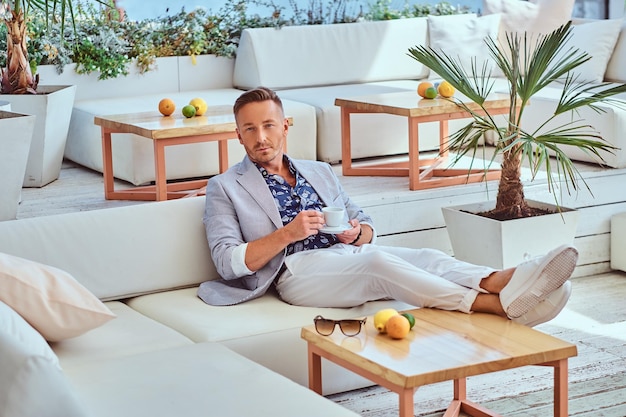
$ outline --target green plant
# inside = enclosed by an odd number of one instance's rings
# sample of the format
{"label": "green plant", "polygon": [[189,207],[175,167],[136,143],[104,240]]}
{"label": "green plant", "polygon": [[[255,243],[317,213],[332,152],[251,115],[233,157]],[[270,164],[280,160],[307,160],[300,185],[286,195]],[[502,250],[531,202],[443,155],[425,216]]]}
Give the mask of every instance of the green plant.
{"label": "green plant", "polygon": [[[602,162],[601,151],[612,152],[616,148],[604,141],[597,131],[583,121],[572,118],[570,122],[554,128],[545,127],[558,116],[589,107],[599,112],[605,111],[596,104],[605,103],[621,104],[611,96],[626,91],[626,84],[613,86],[577,82],[576,68],[591,58],[588,54],[566,45],[571,35],[571,22],[548,34],[539,36],[535,43],[527,35],[508,33],[505,46],[490,38],[485,39],[491,56],[509,84],[510,106],[506,127],[500,127],[483,106],[493,87],[488,61],[481,65],[474,58],[468,72],[457,59],[437,50],[422,45],[409,49],[409,55],[449,82],[472,102],[478,104],[483,112],[474,111],[459,99],[450,99],[460,108],[468,112],[472,122],[449,137],[447,146],[458,151],[458,158],[469,154],[473,158],[478,154],[482,136],[487,132],[494,132],[497,136],[494,158],[498,155],[502,156],[501,168],[502,174],[499,182],[495,208],[489,215],[494,218],[507,219],[532,215],[532,211],[525,200],[521,172],[523,161],[527,161],[534,177],[542,166],[547,173],[549,190],[554,191],[559,181],[564,180],[568,192],[578,188],[578,180],[585,181],[561,147],[572,146],[597,156]],[[562,77],[564,81],[560,98],[553,114],[547,114],[544,123],[535,131],[527,131],[521,127],[526,108],[535,94]],[[559,207],[560,198],[554,193],[555,201]]]}
{"label": "green plant", "polygon": [[[0,0],[0,9],[6,29],[7,52],[6,57],[6,68],[2,68],[1,77],[0,92],[8,94],[36,94],[38,77],[33,77],[30,61],[28,57],[28,31],[27,22],[30,18],[33,11],[41,11],[45,19],[45,33],[52,27],[52,22],[59,22],[59,33],[62,38],[67,21],[74,23],[74,6],[71,0]],[[104,4],[102,0],[95,1]]]}

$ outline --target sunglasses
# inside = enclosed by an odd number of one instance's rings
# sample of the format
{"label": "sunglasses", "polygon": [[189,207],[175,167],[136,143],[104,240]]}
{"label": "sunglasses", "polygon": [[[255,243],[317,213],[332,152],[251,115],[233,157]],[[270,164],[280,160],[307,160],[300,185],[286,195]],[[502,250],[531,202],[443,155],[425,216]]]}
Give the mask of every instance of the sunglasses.
{"label": "sunglasses", "polygon": [[328,336],[333,333],[336,325],[338,325],[342,333],[346,336],[355,336],[359,334],[363,326],[366,322],[366,318],[362,319],[355,319],[337,320],[327,319],[319,315],[314,318],[315,329],[318,333],[324,336]]}

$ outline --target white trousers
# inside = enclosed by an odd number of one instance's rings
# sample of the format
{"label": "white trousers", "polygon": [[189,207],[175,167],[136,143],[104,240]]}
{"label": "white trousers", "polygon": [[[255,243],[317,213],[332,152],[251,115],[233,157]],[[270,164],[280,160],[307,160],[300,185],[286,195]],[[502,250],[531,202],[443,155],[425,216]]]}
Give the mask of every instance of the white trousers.
{"label": "white trousers", "polygon": [[351,307],[360,305],[368,301],[384,299],[394,299],[419,307],[429,307],[447,310],[456,310],[468,313],[479,292],[487,292],[479,287],[480,281],[496,270],[463,262],[434,249],[415,249],[368,244],[360,246],[337,244],[329,248],[299,252],[287,257],[285,261],[287,269],[278,279],[276,287],[283,300],[294,305],[314,307]]}

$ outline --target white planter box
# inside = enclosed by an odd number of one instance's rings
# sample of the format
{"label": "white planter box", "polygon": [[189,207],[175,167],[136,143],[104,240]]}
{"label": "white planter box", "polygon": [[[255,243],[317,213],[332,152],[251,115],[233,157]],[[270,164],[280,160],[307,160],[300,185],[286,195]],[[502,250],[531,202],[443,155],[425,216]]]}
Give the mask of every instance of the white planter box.
{"label": "white planter box", "polygon": [[[18,205],[20,201],[22,185],[27,164],[35,122],[35,116],[16,113],[0,110],[0,220],[11,220],[16,218]],[[0,107],[8,107],[0,102]]]}
{"label": "white planter box", "polygon": [[[499,269],[513,267],[527,259],[545,254],[552,249],[560,245],[573,243],[578,222],[578,211],[561,207],[562,213],[552,214],[505,221],[499,221],[472,214],[488,211],[495,207],[495,201],[486,202],[442,208],[448,234],[452,245],[454,256],[458,259],[475,264],[489,266]],[[552,210],[556,210],[555,205],[532,201],[528,201],[531,206]]]}
{"label": "white planter box", "polygon": [[76,88],[75,86],[38,86],[38,95],[15,95],[3,94],[1,98],[10,102],[12,111],[37,116],[25,175],[23,181],[24,187],[42,187],[55,180],[59,177],[65,148]]}
{"label": "white planter box", "polygon": [[40,66],[37,71],[40,77],[40,85],[77,85],[76,101],[121,97],[142,96],[148,94],[170,94],[176,92],[226,88],[232,88],[232,81],[234,66],[234,59],[219,57],[212,55],[203,55],[195,57],[195,64],[190,56],[180,57],[162,57],[156,59],[156,69],[141,74],[133,63],[129,66],[129,75],[103,80],[98,80],[99,73],[79,74],[75,72],[76,64],[66,65],[62,73],[58,74],[55,66],[50,65]]}

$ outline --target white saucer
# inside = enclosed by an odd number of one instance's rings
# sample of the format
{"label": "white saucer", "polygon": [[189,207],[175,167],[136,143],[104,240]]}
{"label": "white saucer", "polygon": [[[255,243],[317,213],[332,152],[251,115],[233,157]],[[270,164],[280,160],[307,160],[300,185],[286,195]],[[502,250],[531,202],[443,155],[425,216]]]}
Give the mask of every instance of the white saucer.
{"label": "white saucer", "polygon": [[319,230],[319,232],[323,233],[332,234],[338,234],[350,229],[353,227],[349,224],[345,224],[343,225],[334,227],[330,227],[326,226]]}

